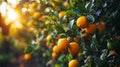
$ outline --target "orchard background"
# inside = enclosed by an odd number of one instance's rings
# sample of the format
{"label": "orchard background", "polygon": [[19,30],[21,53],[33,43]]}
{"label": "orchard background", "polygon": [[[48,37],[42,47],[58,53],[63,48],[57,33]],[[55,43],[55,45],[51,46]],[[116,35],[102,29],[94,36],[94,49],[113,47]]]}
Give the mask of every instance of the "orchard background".
{"label": "orchard background", "polygon": [[120,1],[118,0],[31,0],[1,0],[0,3],[0,67],[54,67],[120,67],[120,13]]}

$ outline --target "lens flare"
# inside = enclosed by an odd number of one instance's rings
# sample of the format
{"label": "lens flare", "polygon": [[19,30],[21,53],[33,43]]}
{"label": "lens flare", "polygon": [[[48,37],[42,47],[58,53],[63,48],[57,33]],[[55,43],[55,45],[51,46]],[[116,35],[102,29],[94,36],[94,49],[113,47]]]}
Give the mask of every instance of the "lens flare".
{"label": "lens flare", "polygon": [[11,25],[12,28],[16,28],[20,29],[24,27],[23,26],[19,21],[17,21]]}
{"label": "lens flare", "polygon": [[21,0],[7,0],[8,3],[11,4],[12,7],[16,7],[17,3],[18,5]]}
{"label": "lens flare", "polygon": [[7,10],[6,6],[7,7],[8,6],[6,2],[2,2],[2,4],[0,6],[0,11],[3,17],[4,15],[5,17]]}
{"label": "lens flare", "polygon": [[18,17],[17,12],[16,12],[12,9],[11,9],[7,12],[7,16],[10,21],[17,20]]}

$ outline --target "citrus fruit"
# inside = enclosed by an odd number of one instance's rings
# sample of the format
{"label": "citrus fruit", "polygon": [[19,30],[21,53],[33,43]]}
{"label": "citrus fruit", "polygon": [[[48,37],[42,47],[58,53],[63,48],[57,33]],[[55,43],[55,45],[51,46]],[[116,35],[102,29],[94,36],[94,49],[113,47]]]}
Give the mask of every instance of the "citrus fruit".
{"label": "citrus fruit", "polygon": [[55,58],[53,59],[57,58],[57,53],[53,52],[52,54],[52,58]]}
{"label": "citrus fruit", "polygon": [[77,20],[76,24],[78,28],[79,27],[80,28],[84,28],[88,26],[89,24],[87,19],[86,16],[80,16]]}
{"label": "citrus fruit", "polygon": [[85,28],[85,32],[89,34],[92,34],[96,32],[96,25],[92,23],[90,23],[88,27]]}
{"label": "citrus fruit", "polygon": [[69,53],[73,54],[71,55],[76,55],[79,51],[80,47],[78,43],[74,42],[71,42],[68,49]]}
{"label": "citrus fruit", "polygon": [[59,46],[61,50],[63,50],[67,49],[69,45],[69,40],[68,42],[67,38],[60,38],[58,41],[58,46]]}
{"label": "citrus fruit", "polygon": [[24,55],[24,59],[27,61],[31,60],[32,57],[30,53],[28,53]]}
{"label": "citrus fruit", "polygon": [[65,2],[64,2],[63,6],[64,4],[64,8],[65,7],[71,6],[70,5],[67,1]]}
{"label": "citrus fruit", "polygon": [[105,25],[102,21],[96,24],[99,34],[103,34],[105,31]]}
{"label": "citrus fruit", "polygon": [[75,60],[72,60],[69,62],[68,67],[78,67],[78,60],[74,59]]}
{"label": "citrus fruit", "polygon": [[58,15],[59,19],[60,19],[65,15],[66,11],[60,11]]}
{"label": "citrus fruit", "polygon": [[53,52],[57,53],[58,55],[61,51],[61,50],[59,46],[57,45],[56,44],[53,48]]}
{"label": "citrus fruit", "polygon": [[41,15],[42,14],[38,11],[34,13],[33,17],[35,18],[39,18]]}

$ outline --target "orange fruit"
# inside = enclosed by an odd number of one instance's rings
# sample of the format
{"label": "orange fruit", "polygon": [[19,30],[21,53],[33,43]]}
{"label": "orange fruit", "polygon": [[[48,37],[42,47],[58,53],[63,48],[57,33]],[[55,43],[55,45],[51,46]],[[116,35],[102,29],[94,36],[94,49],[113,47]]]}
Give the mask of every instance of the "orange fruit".
{"label": "orange fruit", "polygon": [[57,58],[58,54],[57,56],[57,53],[53,52],[52,54],[52,58],[55,58],[53,59]]}
{"label": "orange fruit", "polygon": [[32,23],[33,25],[37,25],[39,23],[37,21],[33,21]]}
{"label": "orange fruit", "polygon": [[72,38],[71,37],[67,37],[67,40],[70,42]]}
{"label": "orange fruit", "polygon": [[116,54],[115,50],[111,50],[110,49],[109,54]]}
{"label": "orange fruit", "polygon": [[42,14],[38,11],[34,13],[33,17],[35,18],[39,18],[41,15]]}
{"label": "orange fruit", "polygon": [[52,8],[58,8],[58,6],[56,4],[52,3],[50,4],[54,7]]}
{"label": "orange fruit", "polygon": [[56,2],[60,2],[62,0],[55,0]]}
{"label": "orange fruit", "polygon": [[45,22],[46,25],[50,24],[50,21],[48,20],[46,21]]}
{"label": "orange fruit", "polygon": [[52,35],[48,35],[46,38],[47,42],[48,41],[52,39],[53,39]]}
{"label": "orange fruit", "polygon": [[78,37],[74,37],[74,41],[77,42],[79,41],[79,38]]}
{"label": "orange fruit", "polygon": [[29,11],[30,15],[33,15],[35,11],[35,9],[33,8],[31,8],[27,11]]}
{"label": "orange fruit", "polygon": [[105,31],[105,25],[102,21],[96,24],[99,34],[103,34]]}
{"label": "orange fruit", "polygon": [[31,54],[29,53],[28,53],[24,55],[24,59],[27,61],[31,60],[32,58]]}
{"label": "orange fruit", "polygon": [[61,51],[61,50],[59,46],[57,45],[56,44],[53,48],[53,52],[57,53],[58,55]]}
{"label": "orange fruit", "polygon": [[[42,30],[42,34],[47,35],[48,34],[48,30],[49,29],[45,28],[43,29]],[[49,41],[49,36],[48,39]]]}
{"label": "orange fruit", "polygon": [[69,40],[68,42],[67,38],[60,38],[58,41],[58,46],[59,46],[61,50],[63,50],[67,49],[69,45]]}
{"label": "orange fruit", "polygon": [[79,60],[73,59],[75,60],[71,60],[68,65],[68,67],[78,67],[79,62],[77,61]]}
{"label": "orange fruit", "polygon": [[39,20],[44,21],[48,20],[47,19],[45,15],[42,15],[39,19]]}
{"label": "orange fruit", "polygon": [[79,57],[83,54],[81,52],[78,52],[77,56]]}
{"label": "orange fruit", "polygon": [[34,2],[31,3],[31,7],[34,7],[32,8],[37,7],[38,3],[34,1]]}
{"label": "orange fruit", "polygon": [[34,32],[35,28],[31,27],[28,29],[28,33],[29,31],[30,33]]}
{"label": "orange fruit", "polygon": [[41,4],[40,2],[38,5],[38,8],[42,8],[43,6],[42,2]]}
{"label": "orange fruit", "polygon": [[70,5],[67,1],[65,2],[64,2],[63,6],[66,7],[70,6]]}
{"label": "orange fruit", "polygon": [[78,53],[80,48],[79,44],[75,42],[71,42],[68,49],[69,53],[72,53],[70,54],[74,55]]}
{"label": "orange fruit", "polygon": [[88,27],[85,28],[85,32],[89,34],[92,34],[96,32],[96,25],[92,23],[90,23]]}
{"label": "orange fruit", "polygon": [[87,33],[82,33],[81,37],[84,38],[88,37],[90,35]]}
{"label": "orange fruit", "polygon": [[29,8],[29,4],[27,3],[26,2],[23,6],[23,7],[28,9]]}
{"label": "orange fruit", "polygon": [[46,46],[51,47],[52,47],[56,44],[53,42],[48,42],[47,41]]}
{"label": "orange fruit", "polygon": [[84,28],[88,26],[89,24],[87,19],[86,16],[80,16],[77,20],[76,24],[78,28],[79,27],[80,28]]}
{"label": "orange fruit", "polygon": [[58,15],[59,19],[61,19],[66,13],[66,11],[60,11]]}

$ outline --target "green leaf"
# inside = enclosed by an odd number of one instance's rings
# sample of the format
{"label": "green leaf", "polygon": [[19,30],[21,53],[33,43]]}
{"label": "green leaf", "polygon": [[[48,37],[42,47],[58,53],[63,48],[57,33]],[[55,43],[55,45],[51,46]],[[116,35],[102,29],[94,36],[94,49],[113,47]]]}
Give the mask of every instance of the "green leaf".
{"label": "green leaf", "polygon": [[106,59],[106,58],[108,54],[108,50],[106,49],[104,49],[102,55],[101,53],[100,59],[102,60]]}
{"label": "green leaf", "polygon": [[75,15],[73,11],[71,10],[67,10],[66,13],[67,16],[74,16]]}
{"label": "green leaf", "polygon": [[57,24],[56,23],[55,27],[58,34],[65,32],[64,31],[63,27],[61,26],[63,25]]}
{"label": "green leaf", "polygon": [[59,64],[55,64],[55,67],[61,67],[61,65]]}
{"label": "green leaf", "polygon": [[112,40],[108,40],[107,44],[107,48],[111,50],[112,48],[113,50],[113,44],[114,44]]}
{"label": "green leaf", "polygon": [[72,20],[68,23],[70,24],[68,25],[71,30],[74,24],[74,21],[76,20]]}
{"label": "green leaf", "polygon": [[70,0],[70,4],[73,8],[75,4],[78,0]]}
{"label": "green leaf", "polygon": [[61,33],[60,36],[60,38],[62,38],[66,37],[66,34],[65,33]]}
{"label": "green leaf", "polygon": [[95,20],[96,19],[92,16],[94,15],[87,15],[87,19],[91,22],[94,22]]}
{"label": "green leaf", "polygon": [[80,15],[84,15],[88,13],[88,11],[83,4],[76,4],[76,6],[73,10],[75,14]]}
{"label": "green leaf", "polygon": [[93,5],[94,1],[95,0],[90,0],[90,2],[85,5],[85,8],[90,12],[94,4]]}

